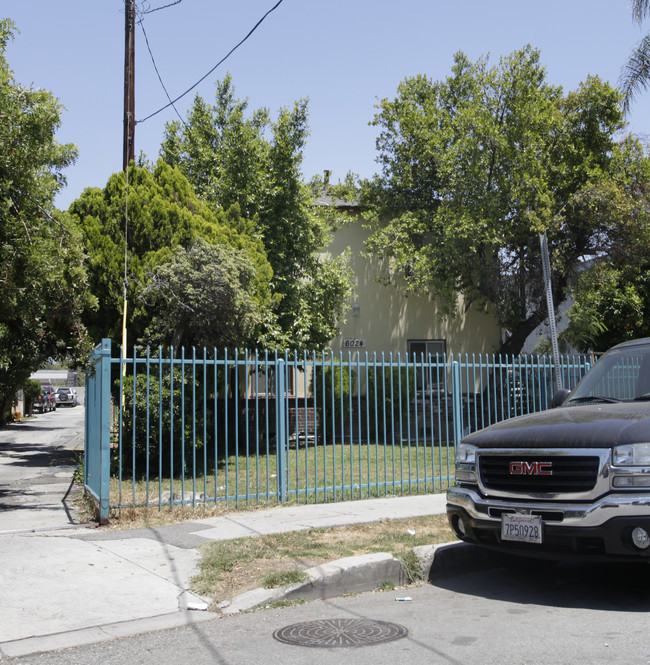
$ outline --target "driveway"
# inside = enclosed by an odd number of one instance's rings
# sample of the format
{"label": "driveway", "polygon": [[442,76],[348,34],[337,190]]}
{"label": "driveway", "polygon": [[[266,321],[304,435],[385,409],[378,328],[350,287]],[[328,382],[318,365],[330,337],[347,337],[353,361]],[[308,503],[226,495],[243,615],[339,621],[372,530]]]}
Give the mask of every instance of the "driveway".
{"label": "driveway", "polygon": [[84,406],[71,407],[59,407],[56,411],[39,415],[19,423],[15,423],[0,429],[0,533],[29,530],[44,530],[68,527],[74,523],[74,513],[70,496],[73,474],[78,462],[76,454],[83,452]]}

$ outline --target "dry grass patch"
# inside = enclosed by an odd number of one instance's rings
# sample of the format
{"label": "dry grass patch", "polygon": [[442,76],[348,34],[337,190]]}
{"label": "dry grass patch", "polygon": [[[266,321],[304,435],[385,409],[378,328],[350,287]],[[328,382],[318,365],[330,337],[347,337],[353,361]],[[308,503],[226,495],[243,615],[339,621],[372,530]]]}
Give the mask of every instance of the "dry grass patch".
{"label": "dry grass patch", "polygon": [[192,590],[198,594],[212,598],[215,603],[231,599],[241,593],[264,585],[271,573],[282,579],[281,573],[304,570],[310,567],[345,557],[376,552],[388,552],[408,562],[409,555],[414,547],[456,540],[448,525],[445,514],[433,516],[398,520],[389,520],[373,523],[323,529],[318,529],[207,543],[201,549],[200,573],[192,580]]}
{"label": "dry grass patch", "polygon": [[[195,507],[190,504],[182,506],[131,506],[110,509],[109,523],[99,528],[105,530],[119,530],[147,528],[172,525],[190,521],[262,510],[278,506],[278,504],[259,503],[235,507],[234,502],[230,504],[198,503]],[[282,506],[291,505],[290,503],[286,503]]]}

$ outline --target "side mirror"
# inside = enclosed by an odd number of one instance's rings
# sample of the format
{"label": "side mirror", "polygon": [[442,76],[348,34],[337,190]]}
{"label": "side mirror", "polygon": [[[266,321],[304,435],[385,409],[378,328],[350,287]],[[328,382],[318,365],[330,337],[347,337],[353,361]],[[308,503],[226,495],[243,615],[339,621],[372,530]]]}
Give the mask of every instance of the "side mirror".
{"label": "side mirror", "polygon": [[561,406],[565,402],[569,395],[571,391],[567,389],[563,388],[556,391],[553,396],[551,404],[551,407],[554,408]]}

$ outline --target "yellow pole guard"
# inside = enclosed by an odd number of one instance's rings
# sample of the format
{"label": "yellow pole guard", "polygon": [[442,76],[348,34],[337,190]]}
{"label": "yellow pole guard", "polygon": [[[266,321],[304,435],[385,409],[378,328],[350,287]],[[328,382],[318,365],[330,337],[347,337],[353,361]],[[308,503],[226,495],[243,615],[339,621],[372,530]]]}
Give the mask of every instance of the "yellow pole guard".
{"label": "yellow pole guard", "polygon": [[[127,329],[126,325],[127,317],[127,301],[125,296],[124,300],[123,315],[122,338],[122,346],[123,350],[124,358],[126,358],[127,352]],[[125,374],[126,364],[123,364],[123,375]]]}
{"label": "yellow pole guard", "polygon": [[[126,325],[127,315],[127,305],[126,292],[125,294],[124,300],[123,315],[122,338],[123,360],[127,359],[126,358],[127,348],[127,329]],[[126,375],[126,362],[123,362],[122,369],[122,377],[124,378]],[[122,390],[122,402],[121,406],[123,412],[125,399],[124,393]]]}

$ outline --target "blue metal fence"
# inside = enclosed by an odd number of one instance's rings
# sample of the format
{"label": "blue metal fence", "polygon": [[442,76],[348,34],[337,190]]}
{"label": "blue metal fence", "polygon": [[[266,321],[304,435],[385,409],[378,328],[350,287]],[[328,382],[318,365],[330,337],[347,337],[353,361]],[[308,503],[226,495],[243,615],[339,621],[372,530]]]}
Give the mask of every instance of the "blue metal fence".
{"label": "blue metal fence", "polygon": [[[105,339],[95,352],[95,369],[87,378],[86,485],[99,504],[101,520],[107,520],[110,509],[146,505],[162,506],[296,501],[318,502],[407,493],[440,491],[453,481],[454,446],[465,434],[502,419],[548,408],[554,383],[552,362],[547,357],[443,356],[420,358],[350,352],[346,355],[225,351],[148,349],[142,354],[112,356],[110,341]],[[586,356],[562,358],[564,386],[573,387],[590,366]]]}
{"label": "blue metal fence", "polygon": [[105,521],[108,517],[110,505],[110,446],[111,406],[110,394],[111,366],[111,347],[110,340],[103,340],[92,354],[92,366],[87,375],[85,398],[86,405],[85,418],[84,484],[86,489],[96,501],[99,509],[100,520]]}

